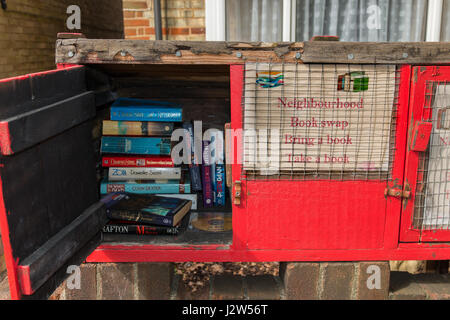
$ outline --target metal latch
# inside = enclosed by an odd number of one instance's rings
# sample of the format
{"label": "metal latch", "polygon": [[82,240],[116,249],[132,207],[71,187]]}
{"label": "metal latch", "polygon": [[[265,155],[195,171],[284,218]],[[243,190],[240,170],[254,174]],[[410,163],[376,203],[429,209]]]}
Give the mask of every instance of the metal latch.
{"label": "metal latch", "polygon": [[388,196],[397,198],[408,199],[411,197],[411,191],[404,190],[396,188],[386,188],[384,193],[385,197],[389,197]]}
{"label": "metal latch", "polygon": [[411,139],[411,150],[414,151],[418,152],[422,152],[426,151],[429,143],[432,130],[432,122],[418,121],[414,124],[414,126]]}
{"label": "metal latch", "polygon": [[233,201],[234,205],[240,205],[241,203],[241,198],[242,190],[241,181],[235,181],[234,184],[234,199]]}

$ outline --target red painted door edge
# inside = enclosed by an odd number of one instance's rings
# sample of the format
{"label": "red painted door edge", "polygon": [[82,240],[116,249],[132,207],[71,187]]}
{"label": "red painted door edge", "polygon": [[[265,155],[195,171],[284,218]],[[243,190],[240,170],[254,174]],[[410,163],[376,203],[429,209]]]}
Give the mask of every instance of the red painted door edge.
{"label": "red painted door edge", "polygon": [[18,300],[21,298],[21,294],[19,284],[17,270],[18,261],[15,261],[12,250],[10,240],[10,235],[7,217],[8,214],[5,207],[3,193],[3,186],[2,181],[0,176],[0,227],[2,238],[1,236],[4,250],[4,257],[6,265],[10,291],[11,299],[14,300]]}
{"label": "red painted door edge", "polygon": [[[392,180],[402,184],[404,179],[406,158],[406,145],[408,129],[409,101],[411,78],[411,71],[412,69],[410,65],[405,65],[400,67],[400,78],[397,107],[397,117],[395,142],[396,148],[394,159],[394,165],[393,169]],[[402,204],[402,200],[392,197],[387,197],[386,219],[384,241],[384,247],[387,249],[393,249],[398,247],[400,238],[400,227]]]}
{"label": "red painted door edge", "polygon": [[410,199],[404,201],[401,223],[401,231],[400,242],[443,242],[450,241],[450,230],[430,230],[422,231],[419,229],[414,229],[412,225],[413,221],[415,204],[415,197],[417,186],[419,162],[419,152],[412,151],[410,147],[410,141],[412,133],[412,129],[417,121],[427,120],[431,116],[424,113],[425,103],[426,86],[428,82],[433,81],[439,82],[443,81],[450,82],[450,66],[415,66],[412,70],[412,79],[410,99],[410,108],[408,126],[408,142],[405,170],[405,179],[404,184],[409,183],[412,195]]}
{"label": "red painted door edge", "polygon": [[[234,186],[234,181],[241,181],[241,204],[239,205],[232,204],[232,225],[233,239],[232,248],[238,250],[247,249],[247,216],[245,212],[245,202],[246,198],[245,191],[245,181],[241,178],[242,166],[242,162],[240,158],[242,154],[243,142],[236,139],[232,144],[234,157],[232,167],[232,181]],[[230,65],[230,90],[231,124],[231,129],[236,133],[242,132],[242,103],[244,79],[244,66],[241,64],[237,65]],[[230,190],[231,195],[234,191],[233,186]]]}

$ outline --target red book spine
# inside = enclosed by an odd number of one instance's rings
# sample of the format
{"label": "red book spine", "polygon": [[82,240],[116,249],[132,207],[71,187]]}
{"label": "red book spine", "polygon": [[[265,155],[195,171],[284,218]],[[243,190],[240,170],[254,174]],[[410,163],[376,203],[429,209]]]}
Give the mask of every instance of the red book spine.
{"label": "red book spine", "polygon": [[103,167],[173,167],[174,165],[173,161],[172,161],[171,157],[163,157],[154,156],[150,157],[102,157],[102,163]]}

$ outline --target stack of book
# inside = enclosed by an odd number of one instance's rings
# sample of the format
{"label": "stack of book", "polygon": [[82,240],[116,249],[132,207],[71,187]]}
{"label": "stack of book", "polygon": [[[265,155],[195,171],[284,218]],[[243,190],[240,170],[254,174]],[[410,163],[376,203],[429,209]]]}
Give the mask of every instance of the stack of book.
{"label": "stack of book", "polygon": [[[182,110],[179,106],[164,102],[135,99],[120,98],[111,106],[110,119],[103,122],[103,135],[101,143],[102,165],[107,171],[100,187],[100,194],[122,193],[131,195],[158,195],[158,199],[168,199],[165,201],[187,201],[192,205],[195,196],[190,194],[191,187],[188,175],[183,173],[180,167],[175,167],[171,157],[171,137],[175,123],[182,122]],[[121,230],[142,230],[135,226],[131,228],[125,221],[129,220],[122,217],[119,222],[111,216],[113,225],[122,227],[114,228],[110,225],[106,227],[106,232],[116,230],[119,234]],[[167,223],[167,219],[157,220],[153,219],[151,224],[167,227],[176,227],[173,223]],[[157,228],[159,233],[166,234],[173,234],[173,230]],[[169,214],[164,206],[159,209],[165,212],[163,216]],[[168,202],[160,201],[156,203],[167,205]],[[151,207],[154,215],[155,205]],[[128,203],[122,201],[125,207]],[[133,217],[132,222],[138,222]],[[139,221],[143,223],[150,223],[147,221]],[[134,213],[138,209],[134,208]]]}

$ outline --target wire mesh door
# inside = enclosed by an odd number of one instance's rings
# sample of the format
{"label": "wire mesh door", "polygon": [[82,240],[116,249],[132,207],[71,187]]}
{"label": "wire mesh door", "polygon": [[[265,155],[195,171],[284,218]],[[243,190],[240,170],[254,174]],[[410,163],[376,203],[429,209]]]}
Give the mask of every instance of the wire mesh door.
{"label": "wire mesh door", "polygon": [[[450,241],[450,67],[418,67],[414,69],[413,93],[412,97],[411,122],[415,124],[410,131],[410,142],[407,155],[406,178],[406,183],[411,186],[413,197],[410,201],[405,202],[405,209],[402,224],[404,229],[402,235],[402,241],[441,242]],[[415,149],[416,139],[425,136],[426,144],[423,148]],[[420,125],[429,127],[429,130],[420,130]]]}
{"label": "wire mesh door", "polygon": [[243,129],[242,149],[243,159],[239,178],[242,182],[244,198],[247,240],[246,244],[249,249],[319,249],[382,248],[391,234],[395,233],[392,242],[398,242],[398,219],[400,215],[401,199],[385,197],[387,187],[399,185],[403,179],[406,135],[407,105],[401,105],[399,98],[400,91],[409,92],[410,68],[387,65],[316,64],[272,63],[266,61],[259,63],[246,63],[243,70],[243,80],[241,114],[242,123],[237,124]]}

